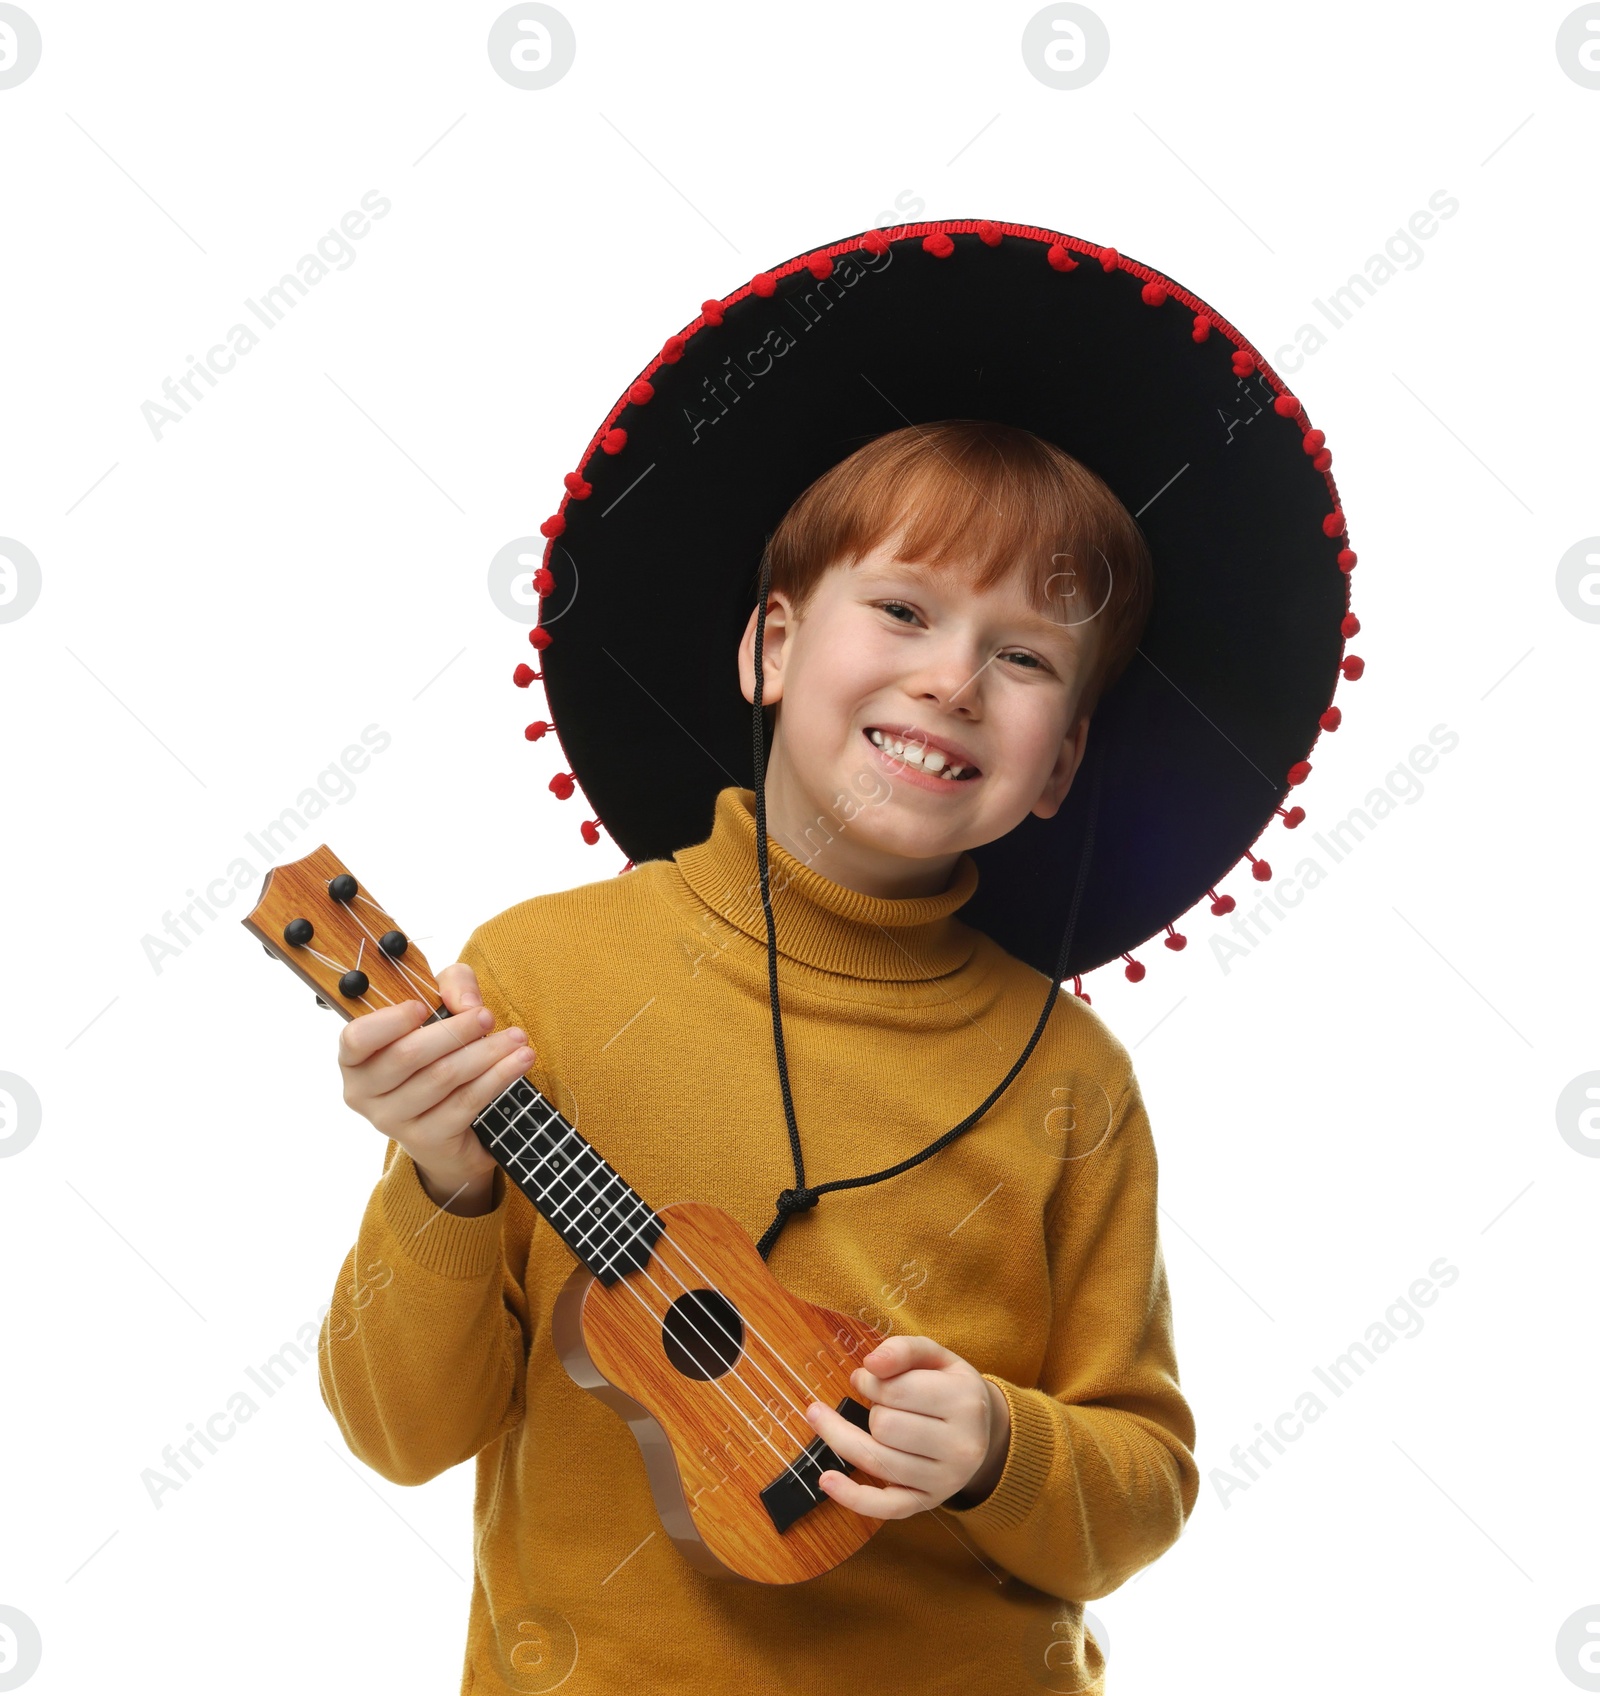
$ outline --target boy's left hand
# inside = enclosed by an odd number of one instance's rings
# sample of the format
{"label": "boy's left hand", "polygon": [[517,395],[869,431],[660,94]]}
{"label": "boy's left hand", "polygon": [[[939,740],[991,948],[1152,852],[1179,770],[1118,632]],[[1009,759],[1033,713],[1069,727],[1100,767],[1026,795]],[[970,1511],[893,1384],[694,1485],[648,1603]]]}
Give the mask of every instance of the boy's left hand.
{"label": "boy's left hand", "polygon": [[807,1407],[808,1422],[841,1459],[886,1482],[884,1489],[865,1485],[834,1469],[821,1473],[821,1487],[837,1502],[861,1514],[882,1519],[904,1518],[934,1508],[962,1490],[979,1499],[990,1492],[1003,1470],[1010,1437],[1009,1409],[1005,1396],[966,1361],[929,1337],[903,1334],[891,1337],[868,1353],[850,1378],[858,1394],[872,1403],[867,1432],[817,1400]]}

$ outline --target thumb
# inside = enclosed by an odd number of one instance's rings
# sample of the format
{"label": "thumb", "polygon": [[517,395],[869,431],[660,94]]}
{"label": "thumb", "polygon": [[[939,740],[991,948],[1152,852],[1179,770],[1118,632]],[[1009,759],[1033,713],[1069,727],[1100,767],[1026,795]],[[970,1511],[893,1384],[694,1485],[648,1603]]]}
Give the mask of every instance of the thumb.
{"label": "thumb", "polygon": [[457,962],[443,968],[437,975],[436,981],[445,1004],[452,1014],[484,1005],[474,969],[464,962]]}

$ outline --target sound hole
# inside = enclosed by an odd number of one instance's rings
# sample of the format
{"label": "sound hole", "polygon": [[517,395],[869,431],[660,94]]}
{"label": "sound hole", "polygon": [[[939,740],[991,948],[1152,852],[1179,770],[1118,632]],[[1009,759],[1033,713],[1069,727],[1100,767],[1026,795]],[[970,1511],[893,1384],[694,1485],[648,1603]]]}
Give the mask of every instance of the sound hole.
{"label": "sound hole", "polygon": [[684,1377],[704,1381],[720,1377],[732,1368],[742,1352],[743,1322],[736,1308],[720,1292],[697,1288],[686,1293],[673,1302],[663,1324],[663,1345],[669,1361]]}

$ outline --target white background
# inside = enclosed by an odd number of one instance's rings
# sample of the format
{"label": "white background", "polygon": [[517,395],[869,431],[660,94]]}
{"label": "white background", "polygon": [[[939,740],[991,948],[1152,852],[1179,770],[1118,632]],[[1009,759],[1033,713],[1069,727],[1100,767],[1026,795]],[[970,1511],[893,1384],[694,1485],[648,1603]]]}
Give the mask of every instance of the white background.
{"label": "white background", "polygon": [[[610,404],[700,303],[813,246],[915,216],[1015,219],[1115,247],[1197,291],[1269,356],[1327,435],[1352,540],[1364,678],[1339,690],[1345,725],[1319,743],[1302,836],[1346,815],[1442,724],[1459,744],[1254,950],[1221,966],[1204,906],[1137,987],[1104,970],[1087,987],[1134,1057],[1153,1118],[1182,1382],[1196,1413],[1203,1494],[1179,1544],[1089,1613],[1109,1644],[1112,1696],[1194,1692],[1571,1692],[1600,1682],[1556,1649],[1563,1622],[1600,1602],[1594,1448],[1597,1142],[1559,1134],[1560,1092],[1600,1063],[1594,987],[1595,675],[1600,633],[1557,596],[1560,556],[1596,532],[1593,177],[1600,95],[1563,72],[1555,35],[1569,8],[1103,4],[1110,63],[1086,88],[1048,88],[1023,63],[1028,6],[571,4],[577,61],[551,88],[517,90],[489,62],[494,6],[30,7],[44,44],[38,69],[0,95],[6,246],[1,529],[39,559],[38,604],[0,630],[6,810],[0,1065],[39,1093],[42,1129],[0,1162],[1,1602],[31,1618],[45,1646],[29,1695],[93,1689],[454,1691],[460,1676],[471,1561],[471,1465],[415,1490],[390,1485],[348,1456],[308,1366],[158,1509],[141,1478],[323,1309],[381,1163],[382,1141],[339,1099],[335,1022],[238,925],[267,862],[246,843],[376,723],[393,739],[292,851],[327,841],[443,965],[478,922],[526,896],[614,874],[623,856],[579,838],[585,804],[548,795],[560,752],[520,734],[544,701],[509,685],[527,630],[490,601],[489,560],[545,518]],[[374,188],[393,208],[262,342],[158,440],[140,411]],[[1441,1256],[1460,1274],[1404,1336],[1252,1483],[1234,1457],[1376,1323]],[[1443,189],[1460,204],[1340,331],[1315,311]],[[145,939],[242,855],[258,881],[155,969]],[[1329,337],[1313,356],[1276,356],[1308,321]]]}

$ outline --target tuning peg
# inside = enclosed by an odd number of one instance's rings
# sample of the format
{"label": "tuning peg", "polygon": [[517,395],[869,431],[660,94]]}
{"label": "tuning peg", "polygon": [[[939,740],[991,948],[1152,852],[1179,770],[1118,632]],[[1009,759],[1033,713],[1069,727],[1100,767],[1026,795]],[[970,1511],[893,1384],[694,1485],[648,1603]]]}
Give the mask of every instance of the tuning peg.
{"label": "tuning peg", "polygon": [[270,946],[264,943],[262,943],[263,951],[267,953],[271,957],[275,957],[274,952]]}
{"label": "tuning peg", "polygon": [[319,995],[315,997],[318,1006],[322,1008],[331,1010],[330,1004]]}

